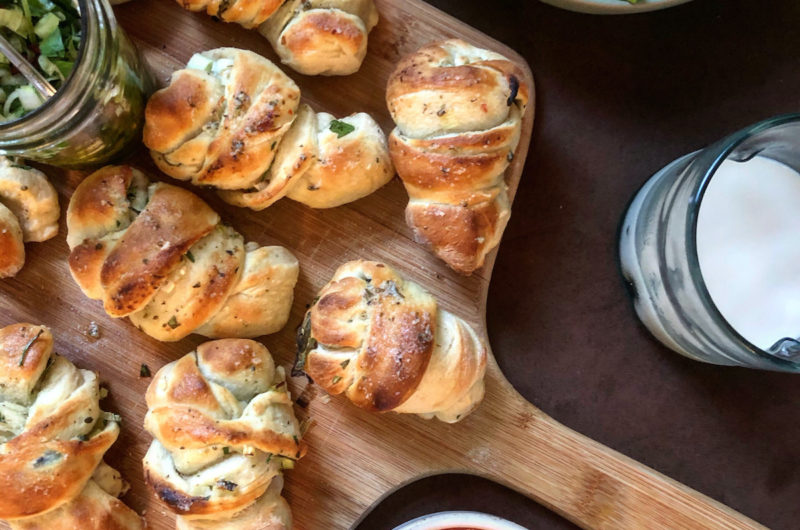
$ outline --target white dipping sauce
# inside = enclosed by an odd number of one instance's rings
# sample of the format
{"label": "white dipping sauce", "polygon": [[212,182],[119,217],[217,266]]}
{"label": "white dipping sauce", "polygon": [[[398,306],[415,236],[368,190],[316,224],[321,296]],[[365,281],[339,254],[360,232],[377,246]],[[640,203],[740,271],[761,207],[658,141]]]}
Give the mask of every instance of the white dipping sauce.
{"label": "white dipping sauce", "polygon": [[767,349],[784,337],[800,338],[800,174],[781,163],[762,157],[756,157],[747,162],[725,161],[712,178],[700,205],[697,230],[697,250],[703,279],[715,304],[725,318],[738,333],[758,347]]}

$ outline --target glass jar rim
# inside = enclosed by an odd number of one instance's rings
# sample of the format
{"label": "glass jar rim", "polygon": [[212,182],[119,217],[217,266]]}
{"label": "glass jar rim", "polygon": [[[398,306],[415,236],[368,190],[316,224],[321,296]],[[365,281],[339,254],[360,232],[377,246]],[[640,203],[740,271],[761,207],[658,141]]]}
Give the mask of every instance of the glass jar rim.
{"label": "glass jar rim", "polygon": [[88,6],[90,0],[76,0],[78,4],[80,17],[81,31],[81,36],[78,48],[78,53],[72,69],[69,75],[54,95],[46,100],[38,107],[32,111],[18,118],[0,123],[0,133],[9,128],[15,128],[19,127],[26,122],[35,120],[42,114],[48,111],[51,107],[55,105],[57,100],[61,98],[66,91],[67,86],[74,81],[76,73],[86,54],[85,50],[86,36],[88,32],[88,24],[86,15],[89,11]]}
{"label": "glass jar rim", "polygon": [[698,272],[691,277],[700,298],[714,320],[728,333],[732,336],[754,355],[782,365],[799,366],[800,362],[780,358],[755,345],[739,333],[724,316],[713,300],[704,280],[697,249],[697,227],[702,200],[716,172],[734,150],[748,140],[775,127],[796,123],[800,124],[800,113],[791,113],[771,117],[744,128],[730,135],[701,151],[711,150],[712,161],[704,170],[691,195],[692,207],[687,209],[686,235],[687,239],[687,256],[690,269]]}

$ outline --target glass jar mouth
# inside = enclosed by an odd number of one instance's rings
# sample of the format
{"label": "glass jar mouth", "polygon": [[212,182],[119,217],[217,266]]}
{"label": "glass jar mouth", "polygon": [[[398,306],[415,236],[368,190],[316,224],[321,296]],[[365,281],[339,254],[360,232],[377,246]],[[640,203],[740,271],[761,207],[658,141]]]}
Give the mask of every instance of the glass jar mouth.
{"label": "glass jar mouth", "polygon": [[[797,366],[800,362],[787,359],[782,359],[755,345],[739,333],[724,316],[713,300],[705,282],[699,260],[697,245],[697,233],[699,214],[703,198],[713,177],[722,164],[734,151],[748,140],[773,128],[793,123],[800,123],[800,113],[792,113],[769,118],[740,130],[706,149],[711,159],[691,195],[691,203],[687,211],[686,235],[687,241],[687,256],[690,269],[697,272],[690,275],[700,298],[714,320],[728,333],[743,345],[752,354],[781,365]],[[752,156],[758,156],[757,151]],[[701,158],[704,153],[697,155]]]}
{"label": "glass jar mouth", "polygon": [[25,123],[35,121],[43,114],[58,103],[56,103],[67,91],[67,87],[74,81],[76,74],[86,55],[86,36],[88,32],[89,25],[87,21],[87,15],[89,11],[88,4],[89,0],[77,0],[78,7],[80,15],[81,33],[81,37],[78,49],[78,54],[72,69],[69,75],[54,95],[42,103],[42,105],[18,118],[0,123],[0,134],[12,128],[23,127]]}

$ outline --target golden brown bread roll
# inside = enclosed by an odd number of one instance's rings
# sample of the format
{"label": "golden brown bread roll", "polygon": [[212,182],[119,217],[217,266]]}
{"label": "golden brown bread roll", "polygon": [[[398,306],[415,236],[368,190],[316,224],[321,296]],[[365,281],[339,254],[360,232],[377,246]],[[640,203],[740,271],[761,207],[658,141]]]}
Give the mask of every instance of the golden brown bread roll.
{"label": "golden brown bread roll", "polygon": [[294,121],[301,93],[295,83],[271,62],[253,52],[231,48],[220,48],[193,55],[186,68],[174,72],[169,86],[156,92],[146,104],[143,139],[158,167],[166,174],[182,180],[189,180],[196,185],[211,186],[222,189],[241,189],[255,185],[271,165],[278,142]]}
{"label": "golden brown bread roll", "polygon": [[258,29],[270,42],[284,64],[305,75],[348,75],[357,72],[366,55],[368,35],[378,21],[378,12],[372,0],[286,0],[277,12],[261,25]]}
{"label": "golden brown bread roll", "polygon": [[116,318],[128,316],[134,324],[149,335],[163,341],[176,341],[192,333],[213,337],[225,336],[252,337],[276,332],[284,326],[288,318],[298,274],[298,261],[287,249],[278,246],[260,247],[253,243],[245,244],[242,235],[220,221],[219,216],[201,199],[188,191],[163,183],[150,183],[144,174],[128,166],[110,166],[93,173],[80,184],[71,199],[67,215],[70,272],[85,294],[90,298],[102,300],[107,313]]}
{"label": "golden brown bread roll", "polygon": [[23,238],[23,233],[16,215],[0,202],[0,278],[13,277],[20,271],[24,264],[25,258],[25,252]]}
{"label": "golden brown bread roll", "polygon": [[175,73],[169,86],[155,94],[147,104],[144,141],[160,169],[174,178],[190,180],[195,184],[217,187],[226,202],[259,210],[286,196],[316,208],[335,207],[368,195],[388,182],[394,174],[385,137],[377,123],[368,114],[360,113],[337,120],[329,114],[315,112],[308,105],[298,104],[300,93],[296,85],[269,61],[251,52],[225,48],[196,54],[184,69]]}
{"label": "golden brown bread roll", "polygon": [[528,102],[530,88],[521,69],[502,55],[472,46],[460,40],[449,40],[428,45],[401,60],[388,82],[386,99],[391,114],[397,126],[389,137],[390,152],[395,166],[409,194],[410,200],[406,210],[406,219],[417,240],[431,247],[434,253],[455,270],[468,274],[482,266],[486,255],[498,244],[510,215],[510,208],[504,174],[518,146],[522,118]]}
{"label": "golden brown bread roll", "polygon": [[310,308],[298,333],[299,352],[296,368],[306,373],[319,385],[331,394],[343,393],[355,404],[370,411],[412,413],[428,418],[434,417],[447,422],[459,421],[477,407],[483,397],[487,351],[477,334],[465,321],[438,307],[436,300],[418,284],[403,280],[395,270],[382,263],[353,260],[341,266]]}
{"label": "golden brown bread roll", "polygon": [[58,233],[58,223],[60,212],[57,193],[45,174],[35,168],[15,163],[5,157],[0,157],[0,201],[11,210],[18,219],[23,232],[24,242],[42,242],[52,238]]}
{"label": "golden brown bread roll", "polygon": [[331,208],[357,200],[372,193],[387,183],[394,174],[384,134],[374,120],[366,113],[359,113],[337,120],[330,114],[314,112],[308,105],[301,104],[295,122],[279,144],[274,161],[263,180],[248,190],[221,191],[220,195],[226,202],[256,210],[264,209],[285,196],[314,208]]}
{"label": "golden brown bread roll", "polygon": [[291,529],[291,516],[287,503],[280,495],[282,484],[281,469],[290,466],[306,452],[299,426],[294,414],[282,367],[276,367],[267,349],[259,343],[244,339],[222,339],[201,344],[195,351],[163,367],[154,377],[146,393],[148,411],[145,417],[145,427],[155,438],[144,459],[145,479],[156,494],[178,517],[178,529],[230,528],[239,530]]}
{"label": "golden brown bread roll", "polygon": [[180,5],[186,9],[196,12],[203,11],[226,22],[238,23],[246,28],[253,28],[264,22],[283,4],[284,0],[177,0]]}
{"label": "golden brown bread roll", "polygon": [[58,232],[58,223],[60,212],[57,193],[45,174],[34,168],[16,163],[8,158],[0,156],[0,278],[12,277],[23,267],[25,257],[24,242],[42,242],[54,237]]}
{"label": "golden brown bread roll", "polygon": [[348,75],[358,70],[366,54],[368,35],[378,21],[378,12],[372,0],[177,0],[180,5],[192,11],[203,11],[224,21],[238,23],[246,28],[259,27],[259,32],[269,40],[282,62],[300,73],[308,75]]}
{"label": "golden brown bread roll", "polygon": [[119,434],[118,416],[101,411],[99,402],[101,394],[97,375],[91,371],[78,369],[69,360],[53,353],[53,336],[46,327],[27,324],[16,324],[0,329],[0,477],[0,519],[8,521],[12,529],[99,530],[142,529],[143,523],[139,516],[118,499],[128,489],[119,474],[101,460]]}

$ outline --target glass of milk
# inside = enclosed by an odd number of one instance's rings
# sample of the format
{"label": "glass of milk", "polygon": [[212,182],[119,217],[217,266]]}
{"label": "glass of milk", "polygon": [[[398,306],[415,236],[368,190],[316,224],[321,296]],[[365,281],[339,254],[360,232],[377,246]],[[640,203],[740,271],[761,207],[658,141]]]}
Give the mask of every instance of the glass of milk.
{"label": "glass of milk", "polygon": [[800,371],[800,114],[778,116],[744,129],[704,149],[678,159],[654,175],[635,196],[624,219],[620,236],[620,254],[622,273],[630,285],[637,314],[649,330],[666,346],[692,359],[712,363],[784,371]]}

